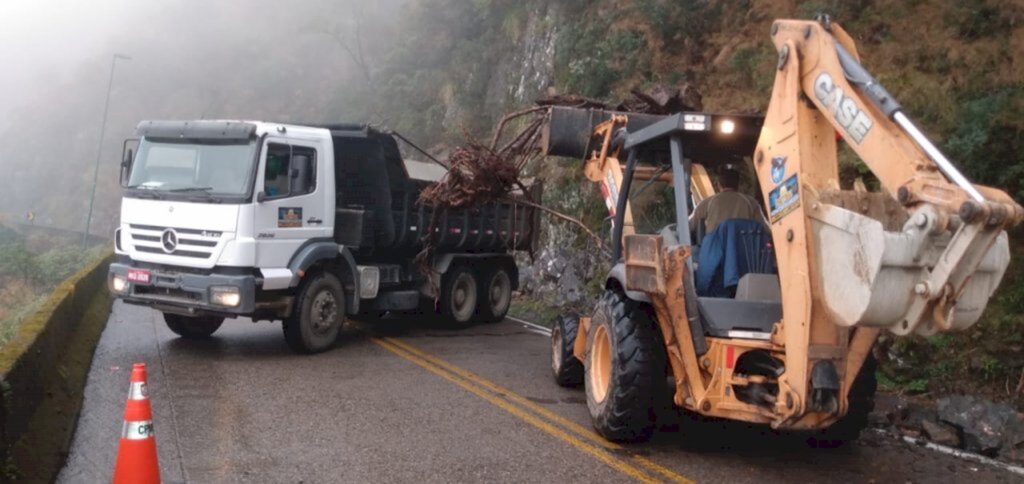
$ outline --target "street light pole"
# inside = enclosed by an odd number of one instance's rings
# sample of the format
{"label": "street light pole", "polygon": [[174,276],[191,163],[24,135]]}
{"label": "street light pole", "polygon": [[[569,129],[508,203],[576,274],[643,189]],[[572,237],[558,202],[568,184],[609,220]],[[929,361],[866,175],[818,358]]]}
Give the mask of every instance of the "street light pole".
{"label": "street light pole", "polygon": [[87,243],[90,232],[95,193],[98,180],[98,174],[101,157],[107,119],[114,75],[116,64],[119,59],[124,60],[131,60],[130,57],[118,54],[114,54],[112,60],[103,114],[94,170],[94,175],[87,217],[82,242],[82,247],[83,251],[87,247]]}

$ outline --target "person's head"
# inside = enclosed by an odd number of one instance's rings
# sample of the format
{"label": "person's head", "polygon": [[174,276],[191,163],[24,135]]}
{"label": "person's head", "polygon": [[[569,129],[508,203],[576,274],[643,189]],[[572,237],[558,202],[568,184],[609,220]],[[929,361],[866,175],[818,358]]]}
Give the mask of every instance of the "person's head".
{"label": "person's head", "polygon": [[739,190],[740,175],[738,171],[731,167],[725,167],[720,171],[718,179],[718,185],[720,190]]}

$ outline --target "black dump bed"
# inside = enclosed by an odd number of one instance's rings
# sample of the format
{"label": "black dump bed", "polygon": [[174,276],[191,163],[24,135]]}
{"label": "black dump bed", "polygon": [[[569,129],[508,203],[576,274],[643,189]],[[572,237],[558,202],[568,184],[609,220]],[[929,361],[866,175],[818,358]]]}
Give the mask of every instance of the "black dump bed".
{"label": "black dump bed", "polygon": [[[420,251],[433,214],[433,208],[418,202],[420,192],[444,176],[445,168],[432,163],[403,160],[394,136],[363,125],[328,125],[334,143],[336,175],[336,206],[335,239],[362,255],[385,259],[407,257]],[[434,227],[436,251],[445,252],[482,253],[532,249],[536,241],[539,219],[538,210],[518,203],[496,202],[479,206],[448,211],[439,216]]]}

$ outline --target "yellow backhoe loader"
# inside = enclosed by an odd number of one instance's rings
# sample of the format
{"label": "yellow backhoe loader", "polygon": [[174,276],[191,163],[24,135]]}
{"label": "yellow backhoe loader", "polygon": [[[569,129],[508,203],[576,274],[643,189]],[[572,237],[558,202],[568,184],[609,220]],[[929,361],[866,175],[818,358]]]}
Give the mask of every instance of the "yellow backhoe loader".
{"label": "yellow backhoe loader", "polygon": [[[543,140],[548,155],[582,157],[587,178],[599,184],[612,218],[613,266],[592,316],[560,318],[553,331],[552,368],[558,384],[584,385],[594,428],[607,439],[643,439],[653,428],[652,410],[663,397],[686,410],[704,416],[766,424],[780,430],[813,430],[824,442],[854,439],[866,424],[876,386],[872,348],[881,331],[902,335],[962,331],[977,322],[1010,262],[1006,229],[1024,219],[1024,210],[1001,190],[971,184],[907,117],[895,99],[862,67],[853,41],[840,26],[823,17],[815,21],[778,20],[770,31],[779,56],[770,103],[765,117],[683,112],[670,117],[553,107]],[[687,223],[696,201],[714,194],[708,175],[725,163],[742,164],[756,178],[767,214],[764,221],[721,225],[713,233],[701,234]],[[880,181],[878,191],[840,188],[837,160],[837,139],[842,138]]]}

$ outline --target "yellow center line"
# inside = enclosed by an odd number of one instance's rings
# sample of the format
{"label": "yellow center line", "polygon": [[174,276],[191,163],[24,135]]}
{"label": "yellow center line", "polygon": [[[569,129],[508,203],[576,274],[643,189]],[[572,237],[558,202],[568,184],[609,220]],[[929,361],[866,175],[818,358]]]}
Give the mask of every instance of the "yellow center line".
{"label": "yellow center line", "polygon": [[[431,363],[517,403],[522,406],[540,415],[581,437],[608,450],[619,452],[629,452],[627,448],[606,440],[595,432],[563,417],[535,403],[513,391],[428,353],[420,349],[394,338],[383,338],[388,342]],[[650,471],[656,472],[671,482],[682,483],[692,483],[695,482],[658,464],[645,457],[637,455],[629,455],[630,459],[636,464]]]}
{"label": "yellow center line", "polygon": [[439,376],[444,378],[539,429],[572,445],[578,449],[596,458],[609,466],[638,481],[648,483],[654,483],[659,482],[638,469],[618,459],[602,448],[585,442],[554,426],[469,383],[455,375],[422,358],[415,355],[394,344],[393,340],[384,340],[377,338],[371,338],[373,342],[403,358]]}

